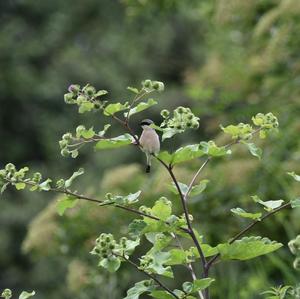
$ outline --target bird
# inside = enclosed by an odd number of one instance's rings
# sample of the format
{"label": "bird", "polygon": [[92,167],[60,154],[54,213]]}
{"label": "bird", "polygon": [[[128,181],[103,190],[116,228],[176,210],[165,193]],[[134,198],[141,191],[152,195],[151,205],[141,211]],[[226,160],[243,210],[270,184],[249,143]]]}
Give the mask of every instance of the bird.
{"label": "bird", "polygon": [[149,119],[143,119],[140,124],[143,130],[141,135],[139,139],[139,143],[141,146],[142,151],[146,154],[147,161],[146,172],[147,173],[149,173],[151,168],[151,161],[152,155],[156,155],[159,153],[160,149],[160,142],[159,137],[154,128],[150,127],[152,126],[150,125],[155,123],[151,120]]}

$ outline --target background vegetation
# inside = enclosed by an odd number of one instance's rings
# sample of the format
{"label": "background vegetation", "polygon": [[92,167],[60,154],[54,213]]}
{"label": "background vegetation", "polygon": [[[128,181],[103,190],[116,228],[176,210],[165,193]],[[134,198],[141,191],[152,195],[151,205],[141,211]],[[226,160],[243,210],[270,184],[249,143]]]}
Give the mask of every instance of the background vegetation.
{"label": "background vegetation", "polygon": [[[57,1],[0,1],[0,134],[1,138],[0,169],[10,160],[18,166],[28,165],[53,177],[67,176],[81,165],[86,169],[85,183],[77,188],[90,192],[97,192],[100,197],[108,191],[125,192],[141,189],[148,195],[142,200],[152,202],[166,192],[170,200],[174,196],[166,190],[166,182],[162,167],[155,163],[151,177],[144,174],[144,157],[133,149],[93,153],[90,148],[77,161],[60,157],[58,141],[63,133],[72,129],[82,122],[104,124],[105,120],[78,115],[72,107],[64,105],[63,96],[69,83],[90,84],[110,91],[111,101],[130,96],[125,87],[138,85],[141,80],[149,78],[165,82],[166,90],[158,108],[147,110],[143,116],[160,122],[159,109],[187,105],[201,118],[200,130],[176,137],[175,143],[163,145],[167,149],[175,149],[178,144],[215,138],[219,144],[225,142],[218,125],[248,121],[255,113],[272,111],[279,119],[281,129],[265,146],[262,162],[252,158],[237,145],[231,158],[211,163],[204,175],[212,181],[205,194],[194,199],[191,208],[195,220],[212,245],[234,234],[242,224],[240,219],[230,216],[230,209],[239,205],[246,208],[249,204],[249,196],[256,194],[265,199],[290,199],[299,194],[299,187],[286,175],[287,171],[300,171],[300,61],[299,57],[300,37],[300,2],[296,0],[255,0],[251,1],[225,0],[182,1],[178,0],[118,0]],[[117,275],[111,275],[96,267],[95,261],[89,254],[96,236],[103,231],[121,234],[130,220],[124,212],[111,209],[102,209],[89,204],[83,204],[63,217],[57,216],[51,195],[28,193],[16,193],[12,190],[1,199],[0,220],[0,288],[8,287],[15,290],[36,289],[38,298],[104,298],[119,299],[140,275],[125,266]],[[259,293],[274,285],[299,283],[299,276],[291,266],[293,258],[286,247],[269,256],[245,263],[224,263],[214,269],[220,287],[213,292],[213,298],[243,299],[260,298]],[[291,212],[283,212],[255,229],[258,233],[286,244],[300,232],[299,208]],[[192,163],[189,168],[182,168],[177,171],[178,177],[188,178],[195,167]],[[135,119],[137,131],[139,119]]]}

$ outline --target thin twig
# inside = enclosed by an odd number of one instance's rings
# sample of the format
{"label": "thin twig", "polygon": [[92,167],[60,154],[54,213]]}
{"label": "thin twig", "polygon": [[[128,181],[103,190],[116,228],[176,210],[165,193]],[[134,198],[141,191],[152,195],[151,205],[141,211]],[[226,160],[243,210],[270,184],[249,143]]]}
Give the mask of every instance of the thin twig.
{"label": "thin twig", "polygon": [[[238,233],[232,238],[230,240],[228,243],[231,244],[237,240],[242,236],[246,234],[249,230],[257,224],[260,223],[267,218],[276,213],[286,208],[289,208],[291,205],[291,203],[289,202],[279,207],[264,215],[261,219],[257,220],[254,221],[247,226],[241,231]],[[216,261],[220,256],[220,253],[218,253],[207,262],[206,269],[207,273],[210,269],[210,268]]]}
{"label": "thin twig", "polygon": [[135,263],[128,258],[123,255],[124,256],[116,254],[115,255],[122,258],[134,267],[139,271],[146,275],[147,276],[152,279],[161,287],[171,295],[175,298],[178,299],[180,298],[175,294],[175,293],[162,283],[153,275],[143,270]]}

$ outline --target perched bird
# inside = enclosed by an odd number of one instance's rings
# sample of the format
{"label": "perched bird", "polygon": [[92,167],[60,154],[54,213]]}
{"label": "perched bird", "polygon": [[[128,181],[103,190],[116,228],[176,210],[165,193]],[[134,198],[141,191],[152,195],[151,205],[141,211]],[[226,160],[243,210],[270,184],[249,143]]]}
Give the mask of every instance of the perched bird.
{"label": "perched bird", "polygon": [[140,124],[143,130],[143,131],[140,137],[139,142],[142,148],[142,151],[146,154],[147,160],[146,174],[150,172],[151,164],[151,159],[153,154],[156,155],[160,150],[160,142],[159,137],[154,128],[150,127],[151,124],[153,124],[153,121],[149,119],[144,119]]}

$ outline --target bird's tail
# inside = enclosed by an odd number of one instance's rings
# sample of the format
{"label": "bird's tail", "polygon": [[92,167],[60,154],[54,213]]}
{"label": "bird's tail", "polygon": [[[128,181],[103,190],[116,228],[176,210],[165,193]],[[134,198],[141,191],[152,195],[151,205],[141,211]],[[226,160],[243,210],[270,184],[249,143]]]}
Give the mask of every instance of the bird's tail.
{"label": "bird's tail", "polygon": [[147,160],[146,173],[150,173],[151,165],[151,154],[150,153],[146,153]]}

